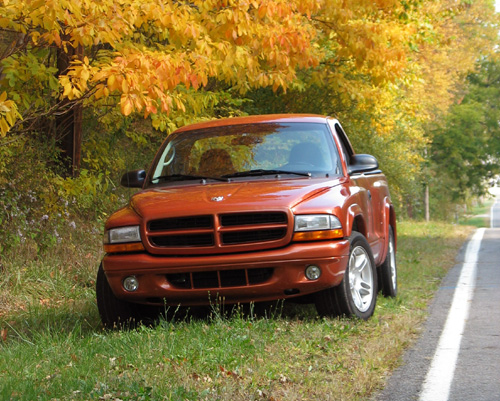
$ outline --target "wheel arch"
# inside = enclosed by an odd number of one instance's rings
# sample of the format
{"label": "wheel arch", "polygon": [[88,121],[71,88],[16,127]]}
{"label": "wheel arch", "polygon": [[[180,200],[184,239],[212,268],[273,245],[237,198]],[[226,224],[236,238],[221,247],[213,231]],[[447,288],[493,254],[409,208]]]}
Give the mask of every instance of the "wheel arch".
{"label": "wheel arch", "polygon": [[392,227],[393,231],[394,239],[394,244],[395,252],[397,249],[397,228],[396,215],[394,207],[388,198],[386,198],[385,201],[385,235],[387,240],[389,237],[389,226]]}
{"label": "wheel arch", "polygon": [[361,233],[366,239],[367,235],[367,225],[360,206],[356,204],[349,206],[347,217],[348,215],[346,231],[345,235],[348,237],[351,236],[352,232],[355,231]]}
{"label": "wheel arch", "polygon": [[393,231],[394,239],[394,248],[396,251],[396,216],[394,208],[389,198],[385,196],[383,206],[383,213],[381,217],[383,225],[383,237],[385,245],[383,249],[383,253],[381,256],[381,263],[386,260],[388,250],[389,232],[389,227],[392,227]]}

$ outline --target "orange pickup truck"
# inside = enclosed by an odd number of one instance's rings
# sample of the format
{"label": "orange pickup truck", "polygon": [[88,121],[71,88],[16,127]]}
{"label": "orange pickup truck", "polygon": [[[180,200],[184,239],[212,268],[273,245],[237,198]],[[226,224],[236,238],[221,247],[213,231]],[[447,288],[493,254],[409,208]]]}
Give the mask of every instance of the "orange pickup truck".
{"label": "orange pickup truck", "polygon": [[396,218],[386,179],[373,156],[355,153],[339,122],[335,119],[314,115],[265,115],[218,120],[186,126],[169,135],[161,147],[148,171],[137,170],[126,173],[121,180],[122,186],[140,188],[127,205],[112,215],[105,224],[104,243],[105,255],[97,273],[96,288],[97,304],[103,324],[108,327],[149,318],[161,309],[200,305],[257,303],[285,299],[314,303],[319,314],[326,316],[351,316],[368,319],[374,312],[378,291],[387,296],[397,296],[396,252]]}

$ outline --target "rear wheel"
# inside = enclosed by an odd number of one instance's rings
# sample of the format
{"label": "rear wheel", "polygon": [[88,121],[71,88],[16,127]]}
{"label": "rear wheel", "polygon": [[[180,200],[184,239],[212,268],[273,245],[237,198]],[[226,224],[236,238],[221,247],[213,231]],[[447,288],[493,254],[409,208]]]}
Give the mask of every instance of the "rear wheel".
{"label": "rear wheel", "polygon": [[383,295],[387,297],[396,297],[397,293],[397,271],[396,256],[394,235],[393,228],[389,225],[389,233],[388,250],[386,258],[382,265],[379,267],[379,271],[380,275],[379,281],[382,292]]}
{"label": "rear wheel", "polygon": [[96,294],[97,304],[102,323],[105,327],[110,329],[115,328],[131,328],[143,323],[151,325],[159,315],[159,308],[154,306],[145,305],[127,302],[119,299],[113,294],[106,277],[101,263],[98,270],[96,281]]}
{"label": "rear wheel", "polygon": [[350,238],[350,250],[348,264],[341,284],[335,287],[322,291],[316,295],[316,307],[319,314],[326,316],[336,316],[343,315],[349,317],[353,316],[362,319],[367,319],[373,315],[375,307],[377,294],[377,278],[374,260],[371,250],[367,241],[364,236],[357,232],[353,232]]}

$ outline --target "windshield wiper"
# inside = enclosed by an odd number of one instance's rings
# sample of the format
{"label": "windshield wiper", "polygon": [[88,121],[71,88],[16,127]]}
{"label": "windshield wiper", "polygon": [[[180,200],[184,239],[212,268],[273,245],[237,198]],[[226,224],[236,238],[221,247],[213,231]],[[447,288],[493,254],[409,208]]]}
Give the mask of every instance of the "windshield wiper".
{"label": "windshield wiper", "polygon": [[287,174],[297,175],[307,177],[311,177],[311,173],[307,172],[298,172],[285,170],[271,169],[254,169],[256,170],[243,171],[230,174],[223,175],[222,177],[227,178],[240,177],[253,176],[257,176]]}
{"label": "windshield wiper", "polygon": [[155,177],[154,176],[151,180],[152,184],[155,180],[169,181],[192,180],[200,179],[201,180],[205,180],[209,179],[214,180],[226,182],[228,182],[228,178],[226,177],[213,177],[197,175],[185,174],[172,174],[170,175],[166,175]]}

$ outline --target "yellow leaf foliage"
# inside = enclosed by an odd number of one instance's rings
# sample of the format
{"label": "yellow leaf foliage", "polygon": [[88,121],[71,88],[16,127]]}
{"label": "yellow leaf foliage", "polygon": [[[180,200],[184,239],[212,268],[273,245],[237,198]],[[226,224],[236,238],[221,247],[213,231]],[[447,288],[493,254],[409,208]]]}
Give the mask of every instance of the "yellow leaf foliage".
{"label": "yellow leaf foliage", "polygon": [[[309,18],[320,6],[315,0],[260,0],[248,1],[226,0],[201,0],[170,2],[159,2],[155,0],[21,0],[14,2],[3,2],[0,26],[30,34],[33,41],[65,49],[81,45],[99,51],[81,62],[75,61],[67,75],[61,78],[62,96],[73,99],[92,91],[97,98],[105,97],[113,93],[131,95],[120,101],[122,112],[129,114],[134,111],[145,110],[147,114],[156,110],[156,104],[165,112],[172,107],[172,96],[179,86],[196,89],[207,86],[211,79],[225,82],[242,92],[261,86],[285,87],[295,79],[297,68],[308,68],[318,64],[320,54],[313,44],[315,32]],[[182,102],[174,102],[175,107],[183,109]]]}
{"label": "yellow leaf foliage", "polygon": [[15,102],[7,99],[7,92],[3,91],[0,95],[0,137],[4,137],[10,129],[16,122],[21,116],[18,111],[17,106]]}
{"label": "yellow leaf foliage", "polygon": [[408,186],[418,178],[429,137],[425,129],[440,119],[454,101],[459,100],[466,74],[474,68],[474,62],[494,48],[499,25],[490,0],[468,1],[440,0],[417,1],[379,0],[361,0],[354,2],[339,0],[323,0],[318,10],[312,17],[316,32],[316,42],[323,52],[319,68],[312,69],[305,77],[301,90],[312,92],[303,96],[309,101],[306,105],[297,91],[284,101],[287,111],[311,110],[311,96],[319,91],[324,98],[318,100],[316,112],[336,115],[348,125],[352,140],[360,151],[372,152],[379,157],[393,183],[393,191],[401,193],[399,186]]}
{"label": "yellow leaf foliage", "polygon": [[[342,115],[345,109],[346,118],[352,120],[349,111],[354,109],[365,116],[359,127],[369,122],[370,130],[383,141],[396,141],[401,151],[398,157],[411,159],[418,164],[420,150],[426,144],[423,126],[443,114],[460,91],[460,82],[482,50],[491,42],[491,29],[495,29],[490,2],[486,0],[468,1],[442,0],[411,1],[389,0],[360,0],[353,2],[342,0],[204,0],[179,1],[134,0],[4,0],[0,5],[0,28],[26,33],[34,45],[55,46],[62,50],[82,45],[85,50],[82,60],[74,60],[69,71],[60,77],[61,95],[69,99],[77,99],[83,96],[119,104],[122,114],[141,112],[146,116],[157,113],[199,109],[202,97],[196,95],[202,88],[209,92],[214,81],[221,83],[238,94],[261,87],[286,90],[292,87],[314,85],[336,94],[335,105],[339,110],[325,108],[321,112]],[[297,83],[297,71],[308,71],[310,78],[306,83]],[[3,116],[2,133],[14,118],[11,110],[9,120]],[[168,126],[159,116],[153,123],[160,127]],[[405,137],[395,135],[405,131]]]}

